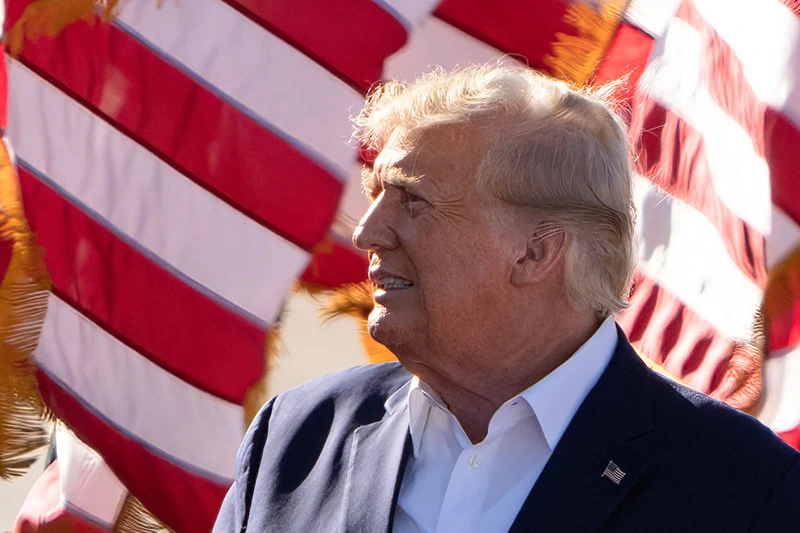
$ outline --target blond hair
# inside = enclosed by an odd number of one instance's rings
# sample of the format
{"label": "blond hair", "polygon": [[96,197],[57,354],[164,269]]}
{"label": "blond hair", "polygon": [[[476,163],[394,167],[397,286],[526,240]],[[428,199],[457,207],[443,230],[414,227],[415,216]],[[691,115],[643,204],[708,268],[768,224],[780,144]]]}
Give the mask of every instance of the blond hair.
{"label": "blond hair", "polygon": [[602,318],[625,307],[635,260],[633,203],[628,143],[623,121],[603,103],[602,95],[574,89],[564,83],[551,79],[511,60],[504,59],[494,63],[474,66],[448,73],[440,69],[424,75],[411,84],[393,81],[378,86],[370,92],[365,107],[355,119],[355,139],[371,151],[380,152],[392,136],[411,139],[433,128],[451,125],[482,129],[488,145],[474,176],[477,183],[505,202],[536,213],[551,227],[558,226],[570,236],[565,257],[565,290],[571,304],[578,309],[590,307]]}

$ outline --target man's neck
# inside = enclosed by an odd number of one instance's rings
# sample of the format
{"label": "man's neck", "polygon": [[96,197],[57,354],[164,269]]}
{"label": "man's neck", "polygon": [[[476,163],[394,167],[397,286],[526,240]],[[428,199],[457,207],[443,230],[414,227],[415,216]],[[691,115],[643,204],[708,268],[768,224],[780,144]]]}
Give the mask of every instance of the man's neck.
{"label": "man's neck", "polygon": [[533,344],[537,347],[513,354],[503,354],[503,365],[499,365],[491,372],[483,372],[479,375],[474,375],[457,383],[437,374],[419,372],[420,378],[436,391],[459,422],[466,434],[473,443],[481,442],[487,435],[490,420],[499,407],[545,377],[567,360],[594,334],[599,325],[599,321],[593,318],[585,321],[561,322],[570,326],[570,331],[565,331],[564,327],[543,328],[539,329],[548,333],[544,338],[538,338]]}

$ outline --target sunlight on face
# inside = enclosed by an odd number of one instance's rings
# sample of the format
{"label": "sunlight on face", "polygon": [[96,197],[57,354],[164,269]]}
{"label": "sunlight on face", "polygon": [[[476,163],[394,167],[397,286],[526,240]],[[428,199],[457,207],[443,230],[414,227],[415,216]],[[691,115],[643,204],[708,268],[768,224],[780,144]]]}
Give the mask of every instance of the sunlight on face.
{"label": "sunlight on face", "polygon": [[506,305],[505,292],[509,283],[509,265],[513,263],[515,235],[512,224],[508,224],[507,208],[477,190],[472,176],[482,153],[471,139],[454,139],[455,135],[438,132],[425,134],[409,147],[394,140],[385,148],[375,161],[375,171],[366,177],[365,188],[374,201],[353,237],[357,246],[370,252],[370,278],[375,286],[375,307],[369,319],[369,329],[374,338],[394,351],[404,364],[450,364],[435,361],[435,354],[447,353],[467,339],[477,343],[481,330],[501,328]]}

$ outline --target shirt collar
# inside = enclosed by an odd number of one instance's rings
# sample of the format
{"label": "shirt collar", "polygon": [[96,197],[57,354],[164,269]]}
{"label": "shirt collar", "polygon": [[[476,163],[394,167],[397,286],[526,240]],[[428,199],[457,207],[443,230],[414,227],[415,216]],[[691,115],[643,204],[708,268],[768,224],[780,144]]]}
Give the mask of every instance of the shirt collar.
{"label": "shirt collar", "polygon": [[391,416],[398,412],[402,409],[406,407],[407,403],[406,400],[408,396],[411,382],[407,382],[391,395],[387,399],[385,402],[384,407],[388,415]]}
{"label": "shirt collar", "polygon": [[437,393],[417,377],[413,376],[410,381],[390,396],[386,401],[384,407],[389,416],[395,415],[405,408],[408,408],[409,428],[412,440],[414,457],[418,457],[422,438],[431,408],[435,407],[447,411],[446,407]]}
{"label": "shirt collar", "polygon": [[[581,404],[608,365],[617,345],[617,334],[613,316],[609,316],[589,339],[568,359],[544,378],[519,394],[530,406],[537,417],[550,450],[554,449]],[[423,433],[432,407],[447,410],[437,393],[414,375],[411,380],[389,397],[385,403],[385,408],[390,417],[404,408],[408,409],[409,425],[413,446],[414,457],[418,457]]]}
{"label": "shirt collar", "polygon": [[612,357],[617,345],[617,333],[613,316],[608,316],[597,330],[571,357],[542,379],[524,391],[520,395],[530,405],[537,417],[549,447],[553,451],[583,401],[599,379]]}

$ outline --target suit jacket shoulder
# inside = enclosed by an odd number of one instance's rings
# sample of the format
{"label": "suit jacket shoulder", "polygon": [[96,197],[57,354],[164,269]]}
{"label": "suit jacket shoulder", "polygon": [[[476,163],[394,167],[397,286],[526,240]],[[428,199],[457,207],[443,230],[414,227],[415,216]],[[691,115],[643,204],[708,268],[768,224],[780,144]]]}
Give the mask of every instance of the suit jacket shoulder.
{"label": "suit jacket shoulder", "polygon": [[[410,380],[411,376],[398,362],[354,367],[304,383],[275,397],[275,411],[280,411],[282,405],[291,405],[289,412],[279,414],[290,416],[296,424],[298,415],[304,410],[319,410],[321,405],[331,405],[336,407],[337,411],[352,413],[356,420],[362,420],[365,424],[383,417],[384,403],[395,391]],[[273,413],[274,418],[279,413]]]}
{"label": "suit jacket shoulder", "polygon": [[[658,374],[652,373],[652,384],[651,391],[653,416],[656,423],[670,428],[671,440],[689,442],[693,446],[703,446],[716,450],[736,448],[746,453],[760,451],[775,461],[783,461],[790,465],[800,458],[800,454],[777,437],[774,432],[753,417],[699,392],[672,381]],[[716,460],[740,460],[739,454],[727,455],[723,454]]]}
{"label": "suit jacket shoulder", "polygon": [[702,394],[668,380],[645,367],[620,330],[617,349],[604,373],[578,410],[529,495],[512,529],[514,533],[538,529],[550,532],[593,531],[614,532],[705,532],[709,531],[748,532],[762,523],[786,523],[780,531],[796,531],[800,522],[788,520],[800,506],[784,504],[792,498],[785,494],[794,491],[794,501],[799,502],[797,474],[792,473],[797,467],[800,455],[755,419]]}
{"label": "suit jacket shoulder", "polygon": [[[682,501],[685,509],[694,507],[692,530],[714,530],[724,526],[726,531],[758,529],[760,523],[774,523],[767,531],[800,531],[800,515],[797,504],[800,500],[800,453],[782,441],[775,433],[751,416],[698,392],[657,375],[653,376],[652,397],[653,417],[661,439],[652,451],[657,458],[651,466],[654,473],[683,483],[677,491],[681,496],[662,494],[665,500],[677,504]],[[785,493],[793,493],[794,504],[784,505],[779,502]]]}
{"label": "suit jacket shoulder", "polygon": [[[385,413],[384,405],[388,397],[410,380],[410,374],[397,363],[385,363],[352,368],[310,381],[274,397],[262,407],[247,432],[237,456],[236,480],[226,496],[215,526],[214,532],[239,532],[244,524],[257,525],[254,531],[324,531],[339,514],[343,475],[349,457],[351,438],[356,428],[381,420]],[[257,516],[250,516],[250,501],[270,502],[269,509],[260,508]]]}

